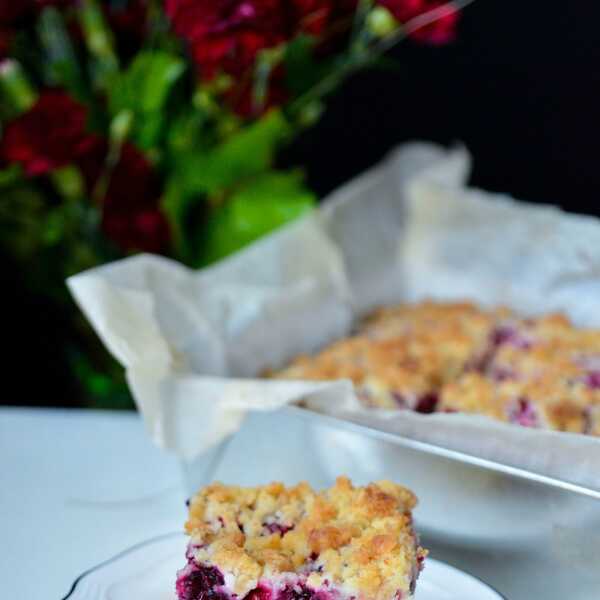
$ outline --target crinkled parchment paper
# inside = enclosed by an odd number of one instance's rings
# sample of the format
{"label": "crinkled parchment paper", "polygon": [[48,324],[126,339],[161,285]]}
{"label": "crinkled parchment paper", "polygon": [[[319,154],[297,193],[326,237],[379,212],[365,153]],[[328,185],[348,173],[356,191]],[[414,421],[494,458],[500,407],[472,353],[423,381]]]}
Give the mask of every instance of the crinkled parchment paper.
{"label": "crinkled parchment paper", "polygon": [[585,436],[524,429],[474,416],[366,411],[361,409],[348,382],[291,382],[255,378],[263,369],[281,366],[299,352],[310,352],[350,331],[353,319],[373,306],[428,297],[438,299],[472,299],[484,305],[505,304],[525,313],[563,310],[580,325],[600,326],[600,223],[592,218],[568,215],[556,209],[519,203],[508,197],[464,187],[471,161],[466,151],[415,143],[397,149],[386,161],[333,193],[318,212],[281,230],[211,268],[194,272],[171,260],[149,255],[133,257],[77,275],[68,281],[71,292],[109,350],[126,367],[128,382],[155,442],[189,460],[239,427],[247,411],[266,411],[305,398],[309,407],[391,432],[600,489],[600,440]]}

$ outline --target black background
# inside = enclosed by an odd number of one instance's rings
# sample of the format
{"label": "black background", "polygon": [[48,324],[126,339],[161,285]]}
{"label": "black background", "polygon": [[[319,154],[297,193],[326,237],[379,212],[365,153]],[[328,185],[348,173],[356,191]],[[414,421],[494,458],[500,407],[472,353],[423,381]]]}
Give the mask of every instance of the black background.
{"label": "black background", "polygon": [[520,199],[557,204],[570,211],[600,214],[600,32],[600,4],[587,0],[572,2],[510,2],[495,0],[477,0],[464,11],[458,39],[452,46],[435,48],[404,44],[391,53],[399,63],[398,70],[361,74],[348,83],[334,99],[324,120],[296,146],[297,156],[307,162],[312,182],[320,192],[328,191],[380,159],[393,146],[406,139],[430,139],[446,144],[462,140],[474,156],[473,184],[487,189],[511,193]]}
{"label": "black background", "polygon": [[[472,183],[482,188],[509,193],[524,200],[557,204],[570,211],[600,215],[600,48],[599,39],[600,5],[590,0],[571,2],[509,2],[497,0],[477,0],[463,15],[458,40],[453,45],[435,49],[407,43],[391,52],[399,64],[398,69],[363,73],[351,79],[329,103],[329,108],[317,127],[303,135],[285,155],[285,163],[306,165],[311,186],[323,195],[382,158],[393,146],[406,140],[423,139],[449,144],[461,140],[475,157]],[[0,280],[4,316],[3,341],[5,350],[2,404],[73,405],[82,401],[66,363],[64,343],[68,332],[68,319],[47,298],[28,296],[19,271],[5,257]]]}

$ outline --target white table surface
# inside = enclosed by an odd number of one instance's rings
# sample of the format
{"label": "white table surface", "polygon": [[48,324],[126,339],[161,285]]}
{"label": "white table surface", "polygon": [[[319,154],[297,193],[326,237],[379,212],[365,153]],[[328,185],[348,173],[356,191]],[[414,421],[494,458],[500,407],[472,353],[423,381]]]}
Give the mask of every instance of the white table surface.
{"label": "white table surface", "polygon": [[60,600],[66,595],[76,577],[89,568],[148,538],[181,529],[185,516],[185,498],[180,469],[176,459],[155,448],[144,431],[140,418],[136,414],[72,410],[49,410],[0,408],[0,529],[2,540],[0,567],[0,598],[14,600]]}
{"label": "white table surface", "polygon": [[[187,496],[178,460],[155,447],[145,432],[137,414],[66,410],[13,409],[0,407],[0,531],[2,538],[0,561],[0,600],[61,600],[69,591],[73,582],[81,573],[139,543],[162,534],[181,530],[186,515],[185,500]],[[242,429],[228,445],[216,469],[209,477],[226,482],[249,485],[275,480],[290,483],[305,479],[317,488],[331,484],[331,474],[323,470],[304,422],[268,413],[250,416]],[[479,575],[495,584],[513,600],[529,600],[534,597],[523,587],[529,580],[533,557],[501,553],[492,564],[486,556],[481,563],[478,552],[461,551],[425,540],[434,557]],[[545,600],[565,598],[564,592],[544,591]],[[597,597],[575,592],[568,597],[586,600]],[[533,568],[539,578],[543,564]],[[516,559],[508,565],[507,556]],[[357,480],[357,473],[347,473]],[[273,451],[285,447],[285,452]]]}

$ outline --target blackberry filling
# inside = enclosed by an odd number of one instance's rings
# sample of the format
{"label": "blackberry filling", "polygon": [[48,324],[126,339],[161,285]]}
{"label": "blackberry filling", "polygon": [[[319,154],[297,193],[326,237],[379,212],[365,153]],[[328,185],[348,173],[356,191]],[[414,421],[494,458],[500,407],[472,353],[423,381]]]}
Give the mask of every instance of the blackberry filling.
{"label": "blackberry filling", "polygon": [[498,366],[491,369],[490,376],[494,381],[499,382],[507,381],[511,380],[516,379],[516,375],[514,371],[508,368],[500,366]]}
{"label": "blackberry filling", "polygon": [[536,408],[530,401],[524,398],[519,398],[516,403],[509,412],[509,418],[510,422],[527,427],[537,427],[539,423]]}
{"label": "blackberry filling", "polygon": [[274,522],[272,523],[263,523],[263,527],[271,534],[275,533],[279,533],[282,538],[288,531],[289,531],[294,529],[294,525],[285,525]]}
{"label": "blackberry filling", "polygon": [[531,341],[514,328],[509,326],[500,326],[493,330],[491,337],[491,342],[493,346],[498,347],[505,344],[509,344],[517,348],[525,350],[529,349],[531,346]]}
{"label": "blackberry filling", "polygon": [[244,598],[244,600],[271,600],[272,596],[272,593],[270,589],[263,587],[258,587],[249,592]]}
{"label": "blackberry filling", "polygon": [[176,589],[179,600],[229,600],[229,595],[216,589],[224,585],[224,579],[219,570],[214,567],[199,566],[191,564],[186,567],[178,578],[176,584]]}
{"label": "blackberry filling", "polygon": [[434,413],[438,404],[439,399],[437,393],[429,393],[420,397],[414,411],[425,414],[429,414]]}
{"label": "blackberry filling", "polygon": [[323,600],[327,597],[327,594],[322,594],[320,595],[314,592],[302,584],[297,584],[293,585],[287,585],[282,589],[280,591],[277,597],[277,600],[321,600],[318,596],[324,596]]}
{"label": "blackberry filling", "polygon": [[585,378],[585,382],[586,386],[593,390],[600,389],[600,371],[592,371],[587,374]]}

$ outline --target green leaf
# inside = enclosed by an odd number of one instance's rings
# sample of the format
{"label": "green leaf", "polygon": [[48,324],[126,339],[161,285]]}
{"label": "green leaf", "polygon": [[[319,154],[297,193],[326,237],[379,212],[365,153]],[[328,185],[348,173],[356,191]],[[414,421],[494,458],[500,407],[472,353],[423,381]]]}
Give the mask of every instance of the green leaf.
{"label": "green leaf", "polygon": [[43,63],[45,79],[48,85],[63,87],[71,92],[75,97],[81,101],[89,100],[89,95],[79,63],[68,31],[61,13],[55,7],[47,7],[41,13],[37,27],[40,40],[44,49],[45,55]]}
{"label": "green leaf", "polygon": [[165,116],[163,110],[171,91],[176,83],[185,71],[185,63],[181,58],[164,51],[149,51],[138,54],[126,71],[118,77],[110,93],[109,107],[112,114],[116,116],[128,111],[134,115],[133,137],[139,146],[146,149],[154,145],[157,141],[163,125]]}
{"label": "green leaf", "polygon": [[174,164],[176,175],[185,194],[191,196],[205,194],[213,196],[226,191],[233,186],[268,169],[272,164],[275,152],[289,134],[291,128],[279,110],[272,110],[260,119],[241,130],[210,152],[200,154],[192,152],[178,157]]}
{"label": "green leaf", "polygon": [[247,183],[251,179],[271,168],[276,150],[289,135],[290,126],[279,111],[271,111],[255,122],[236,131],[229,139],[212,148],[203,128],[203,118],[198,114],[183,115],[175,121],[177,126],[169,134],[168,176],[163,197],[163,207],[171,224],[177,256],[191,265],[203,244],[198,238],[197,231],[205,220],[208,206],[204,201],[209,197],[214,201],[224,198]]}
{"label": "green leaf", "polygon": [[252,91],[252,100],[253,108],[257,114],[264,110],[268,97],[271,78],[274,70],[281,64],[285,54],[285,46],[278,46],[272,48],[264,49],[258,53],[254,69]]}
{"label": "green leaf", "polygon": [[218,260],[240,249],[253,241],[288,222],[292,221],[311,210],[315,203],[315,195],[304,186],[302,173],[298,171],[280,172],[273,171],[259,175],[241,187],[229,197],[228,201],[215,212],[209,221],[201,262],[205,264]]}
{"label": "green leaf", "polygon": [[91,76],[96,88],[105,91],[110,91],[119,68],[119,62],[115,50],[115,42],[113,34],[106,21],[100,2],[96,0],[80,0],[76,13],[79,19],[85,43],[92,58],[90,65]]}
{"label": "green leaf", "polygon": [[6,59],[0,63],[0,98],[2,101],[9,120],[30,109],[35,103],[37,99],[37,94],[30,82],[22,66],[18,61],[11,59]]}
{"label": "green leaf", "polygon": [[82,174],[76,167],[70,165],[55,170],[51,173],[51,177],[56,189],[64,200],[76,200],[82,198],[85,192],[85,185]]}
{"label": "green leaf", "polygon": [[7,185],[0,195],[0,243],[12,254],[19,259],[26,259],[34,255],[40,248],[45,225],[45,218],[46,214],[45,201],[38,189],[25,181],[12,186]]}
{"label": "green leaf", "polygon": [[22,170],[18,164],[13,164],[4,169],[0,170],[0,189],[12,185],[20,180],[22,176]]}
{"label": "green leaf", "polygon": [[190,218],[190,210],[194,204],[198,204],[198,198],[194,198],[192,203],[192,199],[183,188],[179,179],[175,177],[171,176],[167,180],[161,203],[161,207],[169,222],[173,249],[176,257],[187,264],[192,259],[193,253],[192,245],[188,231],[194,228]]}
{"label": "green leaf", "polygon": [[115,88],[111,93],[111,106],[116,106],[117,110],[125,108],[136,109],[140,112],[147,113],[160,110],[163,106],[173,85],[184,72],[185,64],[181,58],[166,52],[156,50],[139,53],[117,83]]}

